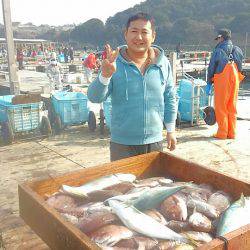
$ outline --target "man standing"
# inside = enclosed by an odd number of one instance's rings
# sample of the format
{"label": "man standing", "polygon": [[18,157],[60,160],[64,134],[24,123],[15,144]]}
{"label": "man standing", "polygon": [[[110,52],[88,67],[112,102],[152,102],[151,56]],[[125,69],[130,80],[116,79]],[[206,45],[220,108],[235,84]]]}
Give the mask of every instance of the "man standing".
{"label": "man standing", "polygon": [[236,46],[233,46],[231,39],[231,31],[227,29],[220,29],[215,39],[218,43],[214,50],[210,60],[208,71],[208,78],[207,93],[209,94],[211,88],[211,84],[214,83],[214,103],[217,125],[218,123],[218,128],[217,133],[213,136],[220,139],[234,139],[236,134],[236,122],[237,116],[236,105],[238,96],[239,84],[245,77],[241,74],[242,68],[243,53],[240,48]]}
{"label": "man standing", "polygon": [[52,59],[51,58],[50,63],[47,68],[47,75],[50,81],[50,92],[56,90],[61,90],[63,89],[63,85],[61,79],[61,69],[62,71],[61,65],[55,60],[57,59]]}
{"label": "man standing", "polygon": [[19,70],[23,70],[24,68],[23,63],[24,57],[22,48],[18,48],[20,49],[17,49],[17,54],[16,58],[18,62],[18,66]]}
{"label": "man standing", "polygon": [[163,51],[160,47],[151,46],[155,39],[155,26],[154,19],[146,13],[138,13],[128,19],[124,35],[127,45],[117,48],[114,52],[107,44],[107,58],[102,62],[101,71],[99,75],[93,83],[88,87],[88,97],[92,102],[101,103],[109,96],[111,97],[112,107],[110,153],[111,161],[149,152],[162,150],[162,138],[163,123],[165,123],[167,130],[167,141],[169,150],[174,150],[176,145],[175,128],[175,124],[177,109],[175,89],[170,64]]}
{"label": "man standing", "polygon": [[94,69],[97,67],[97,59],[96,61],[97,55],[93,54],[95,53],[90,53],[86,58],[83,63],[84,67],[85,74],[87,81],[88,84],[92,81],[92,77]]}

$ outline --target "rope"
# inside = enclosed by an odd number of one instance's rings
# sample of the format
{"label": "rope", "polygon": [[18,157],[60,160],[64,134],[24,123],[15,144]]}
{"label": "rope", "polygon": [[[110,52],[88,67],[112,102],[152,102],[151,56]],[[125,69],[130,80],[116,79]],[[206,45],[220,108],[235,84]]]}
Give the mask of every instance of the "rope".
{"label": "rope", "polygon": [[217,238],[223,241],[224,243],[224,249],[227,250],[228,250],[228,247],[229,243],[227,239],[228,238],[226,238],[223,236],[218,236],[215,238]]}
{"label": "rope", "polygon": [[75,161],[71,159],[66,156],[65,156],[50,148],[44,145],[39,142],[36,141],[36,143],[52,152],[68,160],[69,161],[70,161],[75,164],[81,167],[82,168],[87,168],[77,162],[75,162]]}

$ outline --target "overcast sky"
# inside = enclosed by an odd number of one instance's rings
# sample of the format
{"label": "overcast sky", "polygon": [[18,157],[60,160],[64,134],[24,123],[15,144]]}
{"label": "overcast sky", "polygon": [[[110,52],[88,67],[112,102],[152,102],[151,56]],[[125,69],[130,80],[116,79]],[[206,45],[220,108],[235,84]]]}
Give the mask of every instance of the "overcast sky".
{"label": "overcast sky", "polygon": [[[96,18],[100,19],[105,22],[108,17],[112,16],[116,13],[122,11],[135,5],[146,0],[10,0],[11,8],[11,13],[12,21],[18,21],[24,23],[31,22],[36,25],[45,24],[54,25],[73,24],[73,23],[77,24],[82,23],[92,18]],[[2,1],[0,0],[0,6],[1,10],[0,15],[0,23],[3,23],[2,6]]]}

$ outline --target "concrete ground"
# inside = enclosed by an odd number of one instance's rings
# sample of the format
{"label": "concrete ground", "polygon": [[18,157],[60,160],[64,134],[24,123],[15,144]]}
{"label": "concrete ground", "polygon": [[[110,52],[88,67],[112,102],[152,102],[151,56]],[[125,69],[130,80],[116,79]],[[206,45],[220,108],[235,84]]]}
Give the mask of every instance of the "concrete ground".
{"label": "concrete ground", "polygon": [[[27,225],[19,218],[17,186],[18,183],[27,181],[53,177],[86,167],[94,166],[103,163],[109,162],[109,134],[106,130],[104,136],[100,136],[99,129],[91,134],[86,126],[68,128],[63,134],[46,139],[36,139],[28,141],[18,141],[12,145],[0,147],[0,164],[1,174],[0,183],[1,187],[0,198],[0,248],[7,249],[49,249],[38,236],[37,237]],[[183,158],[194,161],[243,180],[250,182],[250,176],[249,163],[250,155],[249,151],[250,145],[250,121],[241,121],[238,121],[238,137],[234,140],[217,140],[210,137],[216,129],[216,127],[209,127],[205,125],[193,127],[177,129],[178,145],[177,149],[172,153]]]}
{"label": "concrete ground", "polygon": [[[90,133],[86,125],[84,126],[72,127],[63,132],[61,135],[53,136],[47,139],[35,138],[28,140],[18,140],[13,145],[5,146],[0,146],[0,164],[1,174],[0,183],[1,187],[0,196],[0,249],[49,249],[43,241],[19,218],[18,201],[17,184],[23,182],[27,181],[53,177],[86,167],[89,167],[104,163],[109,162],[109,134],[106,130],[104,136],[100,136],[99,127],[96,132]],[[194,161],[209,167],[241,179],[250,183],[250,172],[249,168],[250,150],[250,122],[249,103],[244,100],[250,97],[248,87],[239,103],[239,113],[240,117],[245,119],[238,121],[237,136],[236,140],[217,140],[210,137],[216,130],[216,126],[210,127],[203,125],[192,127],[187,127],[183,125],[177,129],[178,146],[173,153],[185,159]],[[22,71],[21,76],[22,88],[32,90],[41,90],[46,83],[45,74],[42,73]],[[97,113],[99,106],[93,107]]]}

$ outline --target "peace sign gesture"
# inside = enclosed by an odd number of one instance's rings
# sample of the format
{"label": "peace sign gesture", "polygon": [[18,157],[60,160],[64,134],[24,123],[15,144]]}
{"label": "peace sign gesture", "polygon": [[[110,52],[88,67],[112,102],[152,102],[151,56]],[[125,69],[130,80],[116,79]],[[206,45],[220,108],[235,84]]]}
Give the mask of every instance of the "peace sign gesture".
{"label": "peace sign gesture", "polygon": [[112,49],[109,44],[106,44],[105,46],[105,50],[107,55],[106,59],[103,60],[101,67],[102,76],[107,78],[111,77],[116,70],[116,65],[115,61],[118,56],[119,52],[119,48],[116,48],[116,50],[112,50]]}

